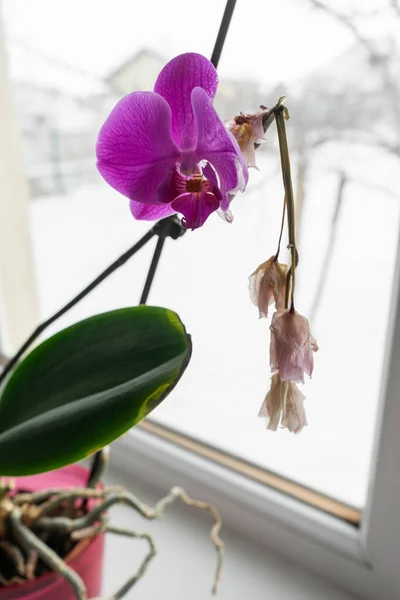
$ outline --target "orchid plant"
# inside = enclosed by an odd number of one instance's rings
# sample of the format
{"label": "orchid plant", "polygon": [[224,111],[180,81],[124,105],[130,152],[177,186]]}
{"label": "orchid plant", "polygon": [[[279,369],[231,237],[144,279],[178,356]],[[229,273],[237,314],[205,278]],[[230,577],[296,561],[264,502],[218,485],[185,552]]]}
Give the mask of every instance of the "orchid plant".
{"label": "orchid plant", "polygon": [[[256,167],[255,152],[272,120],[276,121],[279,141],[284,188],[283,216],[277,252],[258,267],[250,277],[250,297],[258,308],[260,317],[267,318],[270,306],[275,303],[276,311],[272,316],[270,350],[271,386],[259,414],[268,418],[268,429],[276,430],[280,425],[298,434],[307,423],[303,406],[304,396],[296,386],[313,372],[313,353],[318,347],[310,332],[308,321],[295,310],[295,273],[299,258],[296,242],[293,193],[285,122],[289,115],[282,98],[271,110],[263,106],[254,114],[240,113],[227,123],[222,122],[212,105],[219,81],[215,67],[203,55],[188,53],[176,57],[167,64],[157,78],[153,92],[134,92],[120,100],[101,128],[96,148],[98,169],[105,180],[128,199],[134,219],[155,220],[179,215],[183,227],[190,230],[200,229],[214,211],[230,224],[233,219],[231,204],[237,193],[245,191],[250,167]],[[86,319],[53,335],[20,360],[25,352],[47,325],[80,300],[159,231],[157,223],[149,233],[60,311],[36,330],[6,367],[0,377],[0,470],[3,475],[23,475],[51,470],[79,460],[101,449],[143,419],[168,395],[185,371],[191,357],[191,340],[177,314],[167,309],[144,306],[124,308]],[[3,486],[0,502],[6,516],[10,516],[15,537],[33,545],[46,563],[64,575],[74,588],[78,599],[85,597],[81,584],[65,565],[25,527],[19,504],[26,500],[31,506],[33,529],[61,531],[67,520],[45,519],[50,506],[61,510],[64,501],[85,500],[79,511],[86,507],[89,498],[103,501],[90,512],[81,514],[79,524],[92,535],[108,530],[105,511],[116,501],[126,502],[146,518],[155,518],[176,498],[209,511],[216,521],[212,539],[219,555],[214,590],[220,577],[222,544],[218,534],[221,522],[217,511],[209,505],[191,499],[177,487],[154,509],[145,506],[127,492],[95,489],[99,474],[88,481],[88,489],[76,491],[67,497],[52,490],[46,495],[10,499],[8,486]],[[288,225],[290,264],[278,263],[284,220]],[[75,521],[70,519],[67,531],[75,531]]]}
{"label": "orchid plant", "polygon": [[[158,75],[153,92],[134,92],[123,98],[115,107],[101,129],[97,145],[98,169],[106,181],[115,189],[129,198],[131,212],[136,219],[152,220],[179,212],[184,226],[193,230],[202,226],[214,211],[230,223],[234,219],[229,207],[236,194],[244,191],[249,178],[248,167],[256,167],[255,150],[264,140],[264,132],[271,122],[271,114],[276,120],[280,146],[282,170],[285,193],[282,224],[277,253],[260,265],[250,277],[250,298],[258,306],[260,317],[268,317],[268,307],[274,302],[277,310],[273,315],[271,327],[270,364],[273,373],[272,386],[261,408],[260,415],[268,418],[268,428],[276,430],[279,424],[298,434],[307,423],[303,405],[304,397],[296,387],[296,383],[304,383],[304,373],[311,376],[313,368],[313,353],[318,347],[310,333],[307,319],[296,312],[294,303],[295,273],[299,257],[295,239],[294,202],[285,124],[289,114],[281,99],[271,111],[262,105],[256,114],[241,113],[225,124],[219,118],[212,104],[218,83],[217,71],[205,57],[194,53],[186,53],[171,60]],[[287,214],[291,268],[278,262],[282,231]]]}

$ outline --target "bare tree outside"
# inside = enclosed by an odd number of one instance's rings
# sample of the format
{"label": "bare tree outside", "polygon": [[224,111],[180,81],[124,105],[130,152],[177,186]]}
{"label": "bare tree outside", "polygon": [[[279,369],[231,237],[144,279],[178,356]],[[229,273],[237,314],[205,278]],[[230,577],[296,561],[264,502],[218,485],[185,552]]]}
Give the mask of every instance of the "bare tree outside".
{"label": "bare tree outside", "polygon": [[[378,183],[371,180],[370,166],[366,166],[363,173],[353,169],[353,160],[361,160],[366,148],[372,149],[377,162],[384,162],[389,156],[400,168],[400,81],[398,75],[400,71],[400,52],[394,36],[400,32],[400,8],[396,0],[389,0],[373,7],[354,2],[340,4],[314,0],[305,0],[310,8],[323,14],[334,21],[350,34],[353,44],[340,58],[318,70],[302,84],[295,98],[291,98],[290,106],[297,119],[293,127],[294,141],[298,156],[298,219],[300,223],[304,207],[301,199],[308,195],[305,191],[308,175],[317,156],[335,149],[335,156],[329,168],[336,173],[338,191],[334,203],[326,250],[314,296],[310,315],[311,321],[315,320],[324,291],[335,246],[336,231],[340,224],[341,205],[346,202],[346,185],[354,181],[360,184],[379,187],[384,195],[400,200],[400,192],[395,181],[383,177]],[[373,24],[378,19],[392,21],[390,29],[377,36]]]}

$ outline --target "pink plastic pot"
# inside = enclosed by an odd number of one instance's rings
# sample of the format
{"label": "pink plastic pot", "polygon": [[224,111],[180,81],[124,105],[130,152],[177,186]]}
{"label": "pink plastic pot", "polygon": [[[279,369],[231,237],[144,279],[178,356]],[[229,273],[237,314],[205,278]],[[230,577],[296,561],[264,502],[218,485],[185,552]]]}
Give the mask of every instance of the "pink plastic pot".
{"label": "pink plastic pot", "polygon": [[[102,579],[104,552],[104,534],[89,540],[84,540],[77,545],[66,559],[67,564],[76,571],[85,583],[89,598],[100,596]],[[0,600],[75,600],[75,595],[69,583],[56,573],[49,573],[31,582],[6,588],[0,588]],[[16,488],[34,492],[42,489],[58,487],[65,488],[85,486],[88,474],[87,470],[78,465],[72,465],[62,469],[43,474],[33,476],[16,478]]]}

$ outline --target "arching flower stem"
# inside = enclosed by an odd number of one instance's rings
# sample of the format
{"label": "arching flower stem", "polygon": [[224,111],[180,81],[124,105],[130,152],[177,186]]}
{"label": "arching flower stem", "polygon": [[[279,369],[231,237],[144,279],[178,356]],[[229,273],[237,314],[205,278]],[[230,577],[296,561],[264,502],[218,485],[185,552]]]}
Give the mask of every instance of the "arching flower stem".
{"label": "arching flower stem", "polygon": [[295,205],[291,173],[290,160],[285,121],[289,118],[289,114],[288,110],[283,104],[285,97],[281,97],[275,107],[272,109],[274,113],[277,129],[281,161],[282,174],[285,193],[286,206],[288,229],[288,246],[291,256],[291,266],[288,273],[287,290],[286,308],[289,308],[289,288],[290,290],[290,311],[294,313],[295,271],[298,261],[298,254],[296,246],[295,219]]}

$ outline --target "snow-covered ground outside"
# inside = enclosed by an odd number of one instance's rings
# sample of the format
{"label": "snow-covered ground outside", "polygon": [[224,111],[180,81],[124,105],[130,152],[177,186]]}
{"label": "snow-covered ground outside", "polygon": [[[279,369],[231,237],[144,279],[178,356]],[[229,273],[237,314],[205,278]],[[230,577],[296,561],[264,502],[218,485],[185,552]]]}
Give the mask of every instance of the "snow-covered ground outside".
{"label": "snow-covered ground outside", "polygon": [[[193,338],[193,358],[181,382],[151,418],[356,506],[364,506],[376,418],[398,234],[399,214],[399,195],[390,183],[388,193],[383,192],[380,185],[392,181],[396,166],[388,159],[379,163],[373,151],[358,149],[356,160],[350,147],[348,151],[353,179],[346,192],[333,259],[327,285],[313,330],[319,344],[313,379],[305,384],[306,408],[309,426],[297,437],[284,430],[268,432],[257,414],[269,386],[269,320],[259,320],[257,311],[248,298],[247,283],[250,272],[275,252],[281,215],[282,187],[278,171],[266,178],[266,172],[253,172],[247,193],[233,200],[234,223],[228,226],[214,214],[201,230],[187,233],[181,240],[167,240],[148,303],[177,310]],[[31,222],[41,319],[53,313],[150,228],[150,223],[133,221],[126,200],[99,180],[98,184],[61,197],[48,197],[31,202]],[[326,151],[316,159],[307,192],[299,248],[297,310],[307,316],[312,302],[329,233],[338,175],[330,166],[332,156]],[[137,304],[154,248],[155,240],[53,326],[49,333],[87,316],[113,308]],[[346,153],[341,149],[342,159],[346,165]]]}

